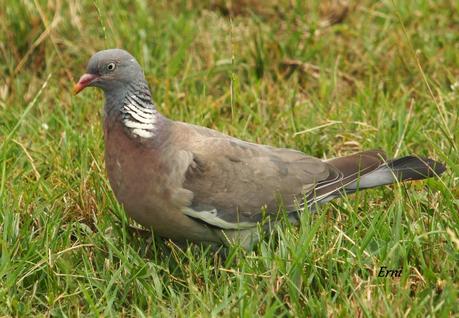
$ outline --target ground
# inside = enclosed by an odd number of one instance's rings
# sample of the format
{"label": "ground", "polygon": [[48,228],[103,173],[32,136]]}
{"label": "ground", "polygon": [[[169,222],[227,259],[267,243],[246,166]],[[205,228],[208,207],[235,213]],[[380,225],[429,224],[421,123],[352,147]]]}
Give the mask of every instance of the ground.
{"label": "ground", "polygon": [[[181,317],[228,316],[458,316],[459,206],[458,106],[459,102],[459,4],[455,1],[263,1],[259,0],[217,1],[35,1],[0,2],[0,301],[0,316],[176,316]],[[102,113],[103,95],[93,88],[76,97],[72,95],[72,85],[84,71],[86,62],[94,51],[112,47],[123,47],[137,57],[144,70],[159,110],[170,118],[206,126],[249,141],[297,149],[321,158],[329,158],[364,149],[381,148],[393,157],[416,153],[445,163],[448,169],[441,178],[366,191],[328,204],[315,213],[303,213],[300,227],[284,226],[271,233],[250,252],[234,247],[218,252],[194,245],[182,249],[162,240],[130,230],[128,226],[134,226],[117,203],[108,184],[103,161]]]}

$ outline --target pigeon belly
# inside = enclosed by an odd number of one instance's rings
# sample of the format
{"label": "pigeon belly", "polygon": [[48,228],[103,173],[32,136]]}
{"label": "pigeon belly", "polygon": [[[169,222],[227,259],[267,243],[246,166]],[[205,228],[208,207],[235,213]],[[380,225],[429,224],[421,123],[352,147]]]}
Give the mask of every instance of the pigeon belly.
{"label": "pigeon belly", "polygon": [[163,237],[178,241],[192,240],[199,241],[219,242],[220,238],[207,226],[195,221],[182,213],[180,207],[175,206],[171,200],[171,195],[174,189],[168,188],[167,169],[161,162],[161,154],[159,150],[137,142],[127,135],[121,122],[105,122],[105,160],[107,172],[111,187],[117,199],[122,205],[129,216],[144,226],[153,229],[155,233]]}

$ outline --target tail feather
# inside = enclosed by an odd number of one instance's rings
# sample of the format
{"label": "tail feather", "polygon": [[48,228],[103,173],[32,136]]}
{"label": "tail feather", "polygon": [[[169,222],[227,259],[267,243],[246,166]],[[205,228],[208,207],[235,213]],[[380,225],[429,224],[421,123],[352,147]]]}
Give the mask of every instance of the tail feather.
{"label": "tail feather", "polygon": [[365,189],[389,184],[411,180],[419,180],[428,178],[442,174],[447,169],[444,165],[431,159],[413,156],[407,156],[405,157],[391,160],[381,166],[373,171],[360,177],[359,179],[346,186],[345,185],[345,190]]}
{"label": "tail feather", "polygon": [[[381,151],[377,150],[366,151],[345,157],[336,158],[328,161],[331,167],[332,167],[330,177],[318,183],[316,188],[306,199],[309,209],[314,210],[318,204],[322,204],[346,194],[351,194],[361,189],[366,189],[411,180],[419,180],[441,175],[446,169],[444,165],[432,159],[414,156],[408,156],[396,159],[386,160],[385,154]],[[300,205],[301,209],[305,205]]]}
{"label": "tail feather", "polygon": [[396,173],[398,179],[402,181],[407,180],[416,180],[428,178],[441,175],[446,169],[444,165],[438,162],[431,159],[413,156],[409,156],[401,158],[392,160],[388,162],[388,166]]}

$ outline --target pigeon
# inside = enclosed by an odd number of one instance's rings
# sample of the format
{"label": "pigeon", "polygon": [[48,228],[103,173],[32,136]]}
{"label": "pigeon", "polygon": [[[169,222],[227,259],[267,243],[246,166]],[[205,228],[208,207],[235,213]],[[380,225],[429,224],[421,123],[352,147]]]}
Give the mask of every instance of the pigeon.
{"label": "pigeon", "polygon": [[247,142],[208,128],[168,119],[159,112],[152,99],[150,90],[141,66],[131,54],[121,49],[110,49],[97,52],[89,60],[86,71],[75,85],[74,94],[78,93],[88,86],[102,89],[105,97],[104,116],[105,163],[110,184],[115,196],[130,217],[160,236],[180,243],[191,242],[224,245],[238,244],[249,249],[260,239],[260,233],[283,220],[297,224],[303,212],[314,211],[319,206],[333,199],[365,189],[411,180],[418,180],[440,175],[446,169],[444,165],[431,159],[412,155],[388,160],[382,150],[371,150],[329,160],[323,160],[307,155],[300,151]]}

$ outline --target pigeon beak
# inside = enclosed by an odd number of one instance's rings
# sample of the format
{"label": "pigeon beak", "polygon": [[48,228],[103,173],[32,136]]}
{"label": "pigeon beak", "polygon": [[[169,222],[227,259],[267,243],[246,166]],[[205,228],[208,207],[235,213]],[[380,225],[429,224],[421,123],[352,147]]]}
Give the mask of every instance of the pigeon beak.
{"label": "pigeon beak", "polygon": [[74,86],[74,90],[73,90],[75,95],[77,94],[92,83],[95,80],[100,76],[94,74],[90,74],[86,73],[87,74],[83,74],[79,80]]}

